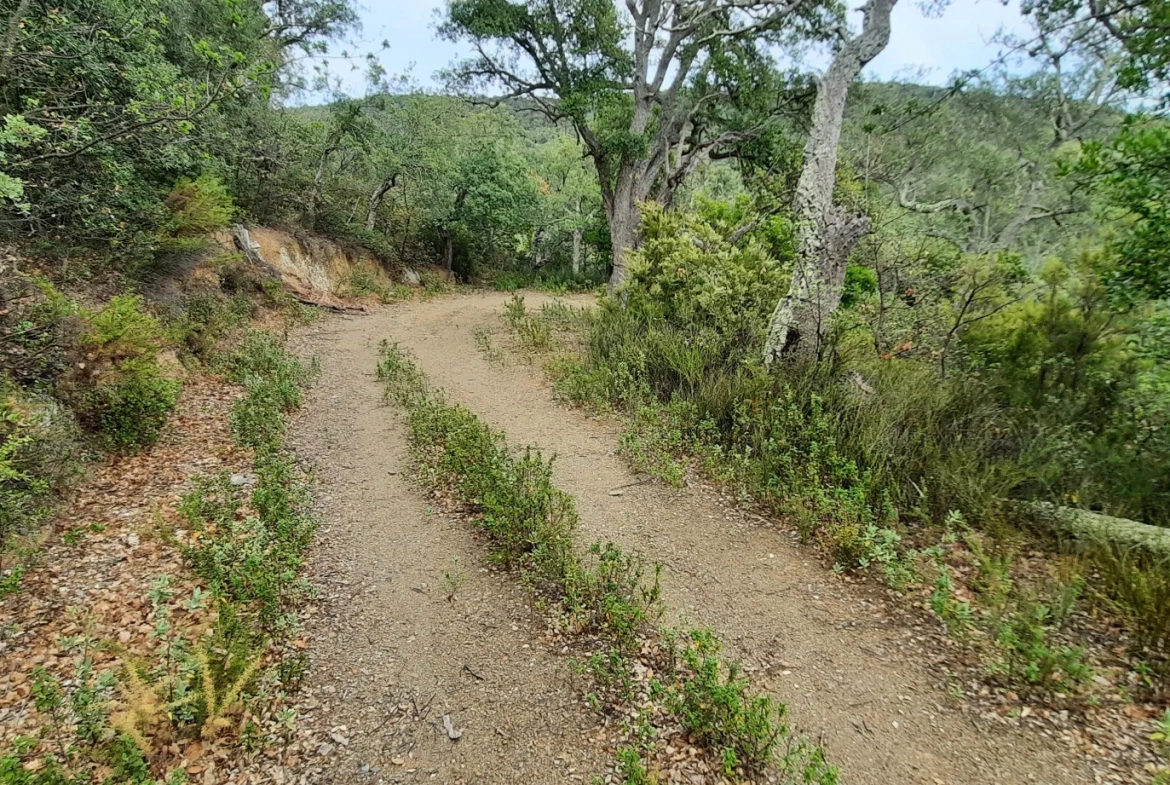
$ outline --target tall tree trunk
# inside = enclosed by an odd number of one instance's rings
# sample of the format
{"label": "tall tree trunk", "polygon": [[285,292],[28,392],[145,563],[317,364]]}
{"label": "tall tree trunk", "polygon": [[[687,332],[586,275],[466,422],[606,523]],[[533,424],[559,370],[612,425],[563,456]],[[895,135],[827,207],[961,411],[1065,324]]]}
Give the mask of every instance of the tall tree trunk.
{"label": "tall tree trunk", "polygon": [[14,52],[17,39],[20,33],[23,17],[27,14],[30,0],[20,0],[15,10],[9,17],[3,42],[2,48],[0,48],[0,78],[5,77],[9,69]]}
{"label": "tall tree trunk", "polygon": [[611,291],[619,288],[627,278],[627,256],[629,251],[636,250],[639,245],[637,197],[634,167],[631,163],[625,161],[619,172],[615,186],[609,194],[603,194],[611,238],[613,267],[609,283]]}
{"label": "tall tree trunk", "polygon": [[330,143],[326,145],[319,162],[310,191],[306,197],[305,219],[306,227],[310,230],[314,229],[317,215],[317,206],[321,193],[329,159],[338,147],[336,141],[332,136]]}
{"label": "tall tree trunk", "polygon": [[797,248],[789,293],[777,304],[771,319],[763,359],[769,364],[783,353],[797,351],[811,357],[819,357],[829,322],[840,302],[848,257],[869,229],[869,217],[853,214],[833,201],[836,166],[844,111],[848,90],[863,68],[885,48],[890,38],[890,15],[897,0],[869,0],[863,8],[863,27],[861,33],[845,42],[818,83],[811,133],[804,152],[803,169],[797,185],[794,207],[797,232]]}
{"label": "tall tree trunk", "polygon": [[444,262],[446,270],[449,272],[453,272],[453,234],[449,229],[445,234]]}
{"label": "tall tree trunk", "polygon": [[572,273],[575,278],[579,276],[581,272],[582,242],[581,216],[582,198],[578,196],[576,202],[576,211],[572,239]]}
{"label": "tall tree trunk", "polygon": [[575,278],[580,276],[582,265],[582,232],[580,228],[573,229],[572,246],[572,274]]}
{"label": "tall tree trunk", "polygon": [[386,193],[396,185],[397,173],[389,178],[382,180],[374,190],[369,200],[365,225],[367,231],[372,232],[375,230],[377,213]]}
{"label": "tall tree trunk", "polygon": [[541,250],[541,240],[543,232],[543,228],[536,228],[533,233],[531,248],[531,264],[534,269],[538,269],[544,265],[544,259]]}

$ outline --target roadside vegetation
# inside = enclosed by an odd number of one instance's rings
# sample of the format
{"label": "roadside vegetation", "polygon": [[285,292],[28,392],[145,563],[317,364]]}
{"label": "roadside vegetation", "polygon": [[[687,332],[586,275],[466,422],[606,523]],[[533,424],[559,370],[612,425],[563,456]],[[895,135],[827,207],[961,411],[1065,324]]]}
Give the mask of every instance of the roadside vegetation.
{"label": "roadside vegetation", "polygon": [[[788,782],[836,783],[837,775],[819,748],[806,745],[788,726],[783,705],[753,693],[737,667],[720,659],[720,641],[706,629],[672,633],[659,631],[659,567],[601,541],[583,549],[573,538],[578,519],[573,499],[551,483],[551,461],[529,449],[515,454],[502,438],[464,407],[449,403],[441,390],[433,390],[417,366],[398,347],[383,343],[378,375],[385,384],[387,396],[404,409],[420,481],[487,535],[495,559],[514,570],[533,590],[561,631],[585,655],[581,668],[593,676],[599,692],[591,698],[600,711],[634,717],[626,728],[629,744],[618,751],[616,768],[628,783],[648,782],[677,735],[704,750],[709,771],[736,778],[769,774]],[[638,675],[649,667],[656,675],[648,680]]]}
{"label": "roadside vegetation", "polygon": [[[923,602],[953,635],[982,651],[987,679],[1024,694],[1076,695],[1095,675],[1082,644],[1085,639],[1101,640],[1106,628],[1089,620],[1102,614],[1124,624],[1128,671],[1117,688],[1150,700],[1166,686],[1167,554],[1135,544],[1110,543],[1106,535],[1065,541],[1031,519],[1027,502],[1072,503],[1096,493],[1097,504],[1125,511],[1131,489],[1156,489],[1143,478],[1165,466],[1164,459],[1132,448],[1093,445],[1102,419],[1126,428],[1132,413],[1116,409],[1120,388],[1136,396],[1162,368],[1133,354],[1133,342],[1087,343],[1074,358],[1064,348],[1079,343],[1093,311],[1081,312],[1064,287],[1095,286],[1049,270],[1053,285],[1024,300],[1006,298],[976,334],[959,333],[960,347],[945,373],[930,353],[883,356],[873,352],[877,292],[855,293],[822,361],[794,359],[769,369],[758,359],[773,299],[784,284],[775,263],[758,244],[736,247],[724,242],[708,221],[649,212],[642,227],[646,245],[631,257],[630,279],[618,297],[603,296],[596,308],[573,309],[557,302],[532,312],[517,294],[503,313],[520,347],[543,355],[561,396],[602,412],[620,412],[629,424],[621,449],[634,467],[679,486],[693,469],[736,490],[742,500],[792,521],[804,539],[817,545],[837,572],[869,571],[895,590]],[[1035,340],[1039,324],[1046,327],[1044,354],[1011,387],[1004,376],[986,377],[986,354]],[[1110,367],[1108,393],[1057,386],[1032,406],[1012,406],[1013,397],[1057,372],[1089,378],[1100,364]],[[1144,331],[1143,322],[1115,319],[1115,330]],[[1155,490],[1141,502],[1148,509],[1161,503]],[[949,323],[939,318],[939,340],[948,340]],[[925,307],[917,329],[927,339]],[[1057,555],[1038,559],[1037,547]]]}
{"label": "roadside vegetation", "polygon": [[[560,293],[605,290],[596,309],[528,311],[519,295],[506,313],[521,346],[550,356],[550,369],[566,399],[629,419],[622,449],[635,466],[677,485],[696,470],[795,526],[841,576],[871,573],[930,614],[981,661],[980,676],[1003,695],[1164,705],[1170,685],[1170,550],[1133,526],[1170,530],[1170,53],[1165,0],[1031,0],[1020,5],[1020,34],[998,33],[986,67],[942,85],[863,81],[864,68],[888,46],[896,0],[866,0],[859,16],[838,1],[452,0],[440,11],[439,34],[472,55],[442,72],[443,89],[428,94],[368,57],[363,95],[343,93],[329,64],[348,60],[361,15],[352,0],[240,3],[229,0],[9,0],[0,12],[0,597],[18,599],[56,514],[86,467],[127,465],[166,447],[172,414],[200,373],[223,373],[245,393],[230,415],[231,434],[255,459],[249,474],[201,477],[173,534],[209,596],[214,644],[166,625],[179,600],[161,583],[151,599],[161,655],[100,673],[79,638],[76,673],[57,683],[46,675],[27,698],[47,729],[2,758],[0,782],[49,784],[85,776],[135,782],[160,777],[162,740],[230,733],[224,719],[279,658],[290,685],[300,660],[286,647],[307,591],[298,571],[313,530],[297,475],[279,443],[311,372],[285,356],[278,340],[245,330],[254,318],[297,306],[235,226],[275,226],[361,258],[334,294],[392,303],[447,293],[456,283]],[[391,352],[385,374],[410,416],[428,481],[479,517],[499,551],[580,635],[604,643],[622,675],[639,639],[670,662],[653,728],[672,718],[735,772],[784,759],[777,709],[750,700],[711,638],[653,634],[653,582],[647,565],[604,544],[579,553],[571,501],[552,488],[544,458],[513,455],[468,413],[446,404]],[[622,755],[628,781],[648,780],[652,748],[634,745]],[[82,543],[92,531],[80,524],[61,534]],[[791,63],[829,62],[822,74]],[[480,350],[500,359],[485,333]]]}
{"label": "roadside vegetation", "polygon": [[[165,572],[152,579],[147,599],[152,623],[145,647],[126,648],[131,637],[109,639],[94,632],[96,619],[59,643],[63,657],[34,671],[30,697],[35,708],[25,729],[0,755],[0,782],[13,785],[52,785],[69,782],[184,782],[192,760],[225,744],[256,748],[283,743],[294,729],[295,715],[282,705],[284,694],[296,689],[307,665],[305,654],[291,643],[299,632],[297,609],[313,592],[299,573],[316,524],[306,513],[307,491],[282,444],[287,413],[299,405],[301,388],[310,380],[312,370],[288,354],[279,335],[248,330],[237,349],[212,354],[214,367],[246,391],[233,407],[231,431],[238,444],[253,451],[251,475],[218,474],[194,478],[192,490],[180,501],[178,526],[158,516],[151,537],[169,549],[177,549],[198,578]],[[65,545],[79,548],[85,535],[75,531],[64,534]],[[25,555],[32,569],[39,567],[36,550]],[[22,591],[14,581],[10,593]],[[86,611],[73,609],[84,620]]]}
{"label": "roadside vegetation", "polygon": [[[184,781],[186,766],[173,750],[190,744],[259,746],[277,742],[293,728],[279,696],[296,686],[306,665],[305,655],[290,644],[298,629],[296,609],[311,592],[299,572],[316,523],[305,514],[306,490],[281,445],[288,413],[297,407],[312,371],[288,354],[279,335],[246,328],[253,316],[263,314],[279,321],[301,318],[296,304],[233,254],[211,258],[202,279],[186,282],[168,299],[151,303],[138,293],[117,293],[102,304],[88,305],[65,293],[45,274],[19,271],[16,256],[6,259],[1,270],[6,306],[0,314],[0,334],[7,356],[0,397],[3,443],[0,452],[0,595],[14,609],[26,601],[24,584],[44,569],[44,548],[84,551],[86,537],[105,537],[105,523],[55,532],[48,524],[62,510],[84,473],[98,463],[147,458],[160,439],[168,439],[168,421],[187,384],[203,385],[198,375],[221,375],[244,391],[229,416],[235,442],[252,453],[252,474],[201,476],[179,506],[181,522],[162,518],[156,507],[154,525],[131,539],[151,538],[150,551],[178,552],[198,577],[169,569],[150,579],[148,596],[121,598],[135,608],[145,601],[151,627],[143,645],[127,646],[135,637],[103,627],[82,608],[70,610],[74,632],[60,639],[52,665],[34,669],[24,730],[0,749],[0,782],[15,785]],[[222,194],[201,192],[193,183],[184,192],[210,214]],[[173,225],[193,217],[190,205]]]}

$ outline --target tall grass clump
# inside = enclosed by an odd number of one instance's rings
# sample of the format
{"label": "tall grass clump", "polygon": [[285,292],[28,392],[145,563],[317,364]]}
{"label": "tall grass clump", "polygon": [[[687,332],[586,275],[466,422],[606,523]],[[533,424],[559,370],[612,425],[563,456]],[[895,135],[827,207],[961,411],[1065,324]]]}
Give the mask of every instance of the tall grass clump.
{"label": "tall grass clump", "polygon": [[856,340],[846,338],[820,363],[792,359],[768,370],[759,359],[768,317],[785,284],[781,267],[758,245],[730,246],[700,219],[649,210],[643,224],[646,241],[631,267],[631,280],[620,297],[605,297],[588,317],[582,355],[554,364],[559,391],[576,402],[626,408],[645,426],[640,436],[679,454],[699,454],[714,471],[781,509],[814,504],[826,517],[870,520],[897,515],[937,520],[953,509],[992,514],[995,497],[1011,489],[1013,474],[1001,459],[996,411],[973,385],[940,383],[933,368],[917,364],[869,360]]}
{"label": "tall grass clump", "polygon": [[[874,324],[873,291],[849,289],[865,276],[848,276],[843,308],[821,355],[813,360],[793,356],[765,369],[760,356],[771,309],[786,289],[786,273],[761,242],[728,243],[702,217],[647,209],[643,221],[644,244],[631,261],[629,282],[618,296],[604,296],[585,321],[581,353],[552,363],[560,393],[575,401],[602,407],[653,408],[676,434],[665,442],[716,458],[716,465],[755,492],[776,500],[847,490],[876,515],[888,506],[909,522],[939,521],[954,509],[980,525],[1000,522],[1002,499],[1041,500],[1163,522],[1161,506],[1170,496],[1170,477],[1162,478],[1165,407],[1155,404],[1166,383],[1158,372],[1156,336],[1123,338],[1090,275],[1061,268],[1041,274],[1049,288],[1029,299],[1002,283],[986,316],[944,331],[944,346],[932,347],[928,333],[884,351],[883,325]],[[1015,281],[1009,264],[991,260],[989,270],[970,274]],[[914,328],[921,333],[940,315],[923,309]],[[1138,339],[1150,344],[1141,356],[1131,346]]]}

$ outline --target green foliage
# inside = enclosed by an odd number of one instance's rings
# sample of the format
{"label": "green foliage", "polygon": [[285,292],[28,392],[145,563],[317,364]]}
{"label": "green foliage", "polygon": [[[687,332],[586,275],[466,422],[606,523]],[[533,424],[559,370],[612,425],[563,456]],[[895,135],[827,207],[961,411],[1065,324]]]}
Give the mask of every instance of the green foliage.
{"label": "green foliage", "polygon": [[931,609],[945,624],[949,633],[958,636],[965,635],[975,622],[970,602],[958,600],[954,595],[952,578],[949,570],[943,565],[939,570],[934,589],[930,598]]}
{"label": "green foliage", "polygon": [[721,644],[709,631],[693,631],[681,644],[677,657],[687,676],[669,696],[672,711],[676,714],[683,728],[701,743],[716,751],[725,775],[734,776],[741,770],[749,773],[762,772],[774,756],[777,744],[783,740],[787,730],[784,720],[784,709],[765,696],[750,696],[747,692],[748,684],[735,666],[725,667],[719,656]]}
{"label": "green foliage", "polygon": [[[128,659],[116,667],[99,669],[93,654],[105,647],[86,632],[61,638],[64,671],[39,668],[33,674],[32,697],[40,727],[35,728],[40,740],[16,738],[0,764],[4,782],[41,783],[37,776],[49,771],[48,783],[91,783],[94,769],[107,771],[103,783],[118,784],[141,783],[153,785],[152,760],[157,767],[158,742],[199,738],[210,742],[234,721],[229,717],[253,697],[246,693],[255,680],[267,641],[242,623],[233,606],[222,602],[216,609],[215,624],[210,631],[199,630],[195,639],[173,622],[175,592],[169,575],[159,576],[148,591],[156,648],[146,660]],[[197,592],[185,605],[189,609],[205,601]],[[22,779],[6,767],[16,766],[30,778]]]}
{"label": "green foliage", "polygon": [[687,214],[664,212],[656,206],[648,206],[643,214],[642,230],[643,246],[630,262],[630,282],[626,296],[629,312],[638,320],[685,326],[691,331],[684,341],[673,341],[669,335],[661,338],[666,353],[687,346],[684,353],[670,359],[665,378],[651,386],[656,389],[676,381],[692,387],[719,355],[725,356],[720,367],[727,368],[745,360],[745,349],[761,340],[768,318],[786,283],[778,263],[757,245],[731,246],[708,223]]}
{"label": "green foliage", "polygon": [[50,388],[69,366],[68,352],[76,329],[77,306],[46,280],[21,273],[5,264],[0,270],[0,294],[7,304],[0,312],[0,340],[5,346],[5,375],[9,381],[25,387],[43,389]]}
{"label": "green foliage", "polygon": [[[304,514],[288,510],[292,503],[272,504],[271,498],[256,515],[242,515],[245,493],[230,483],[230,476],[222,474],[200,480],[193,492],[184,497],[181,510],[190,522],[198,542],[185,550],[195,571],[219,594],[231,601],[254,609],[261,624],[268,629],[278,629],[289,624],[288,610],[311,595],[311,589],[299,574],[305,552],[311,542],[316,523]],[[287,473],[286,457],[272,457],[257,467],[257,484],[270,497],[278,487],[285,494],[298,492],[271,475],[276,472]]]}
{"label": "green foliage", "polygon": [[299,574],[317,525],[315,520],[304,512],[306,493],[281,445],[288,413],[300,406],[302,389],[309,383],[314,370],[288,353],[277,335],[250,330],[237,351],[223,360],[225,375],[246,388],[246,394],[233,408],[231,423],[236,442],[257,449],[254,465],[255,475],[250,485],[236,485],[227,473],[199,479],[194,490],[183,499],[180,509],[195,530],[196,543],[184,550],[193,567],[217,593],[233,602],[254,610],[261,625],[269,631],[287,628],[293,621],[288,611],[311,594],[311,588]]}
{"label": "green foliage", "polygon": [[122,294],[113,298],[99,311],[89,319],[89,328],[82,340],[83,348],[97,359],[116,361],[125,358],[154,357],[164,340],[164,332],[156,319],[145,310],[144,300],[139,296],[131,294]]}
{"label": "green foliage", "polygon": [[1170,50],[1164,32],[1170,22],[1170,6],[1163,0],[1147,0],[1137,3],[1109,0],[1102,2],[1087,2],[1083,0],[1034,0],[1023,7],[1026,13],[1055,25],[1069,27],[1090,25],[1100,27],[1120,45],[1124,56],[1120,58],[1118,80],[1122,86],[1163,102],[1169,97],[1167,83],[1170,78]]}
{"label": "green foliage", "polygon": [[168,320],[168,328],[178,345],[199,360],[208,361],[214,359],[219,341],[233,331],[242,326],[252,313],[253,303],[248,295],[241,293],[228,297],[215,290],[202,290],[187,294],[179,301],[177,311]]}
{"label": "green foliage", "polygon": [[[586,667],[605,687],[627,701],[631,693],[627,656],[636,652],[660,613],[659,567],[650,579],[640,558],[625,554],[613,544],[594,543],[584,560],[575,555],[572,534],[577,520],[573,499],[553,485],[550,463],[530,450],[512,456],[499,433],[493,431],[465,408],[447,403],[442,393],[431,389],[423,373],[401,350],[384,342],[377,375],[386,384],[386,395],[405,409],[422,478],[427,485],[457,502],[472,514],[489,537],[497,558],[516,567],[541,593],[555,600],[572,630],[601,638],[605,651],[594,656]],[[728,775],[760,772],[778,761],[787,773],[826,785],[836,782],[836,770],[824,763],[823,753],[789,737],[782,708],[765,697],[751,697],[737,667],[726,667],[719,658],[720,644],[710,632],[695,632],[673,661],[666,706],[697,742],[708,747]],[[628,782],[646,782],[649,775],[637,748],[619,750],[618,770]],[[522,298],[513,298],[512,314],[524,319]],[[776,755],[782,743],[787,745],[783,756]]]}
{"label": "green foliage", "polygon": [[1069,167],[1072,174],[1087,181],[1103,199],[1101,220],[1105,223],[1116,227],[1116,235],[1109,244],[1112,257],[1104,275],[1105,283],[1116,300],[1129,303],[1143,299],[1163,299],[1170,295],[1170,190],[1170,128],[1164,120],[1136,116],[1128,118],[1120,133],[1110,142],[1095,140],[1083,145],[1078,159]]}
{"label": "green foliage", "polygon": [[452,292],[452,287],[448,279],[441,273],[432,269],[425,269],[419,272],[419,276],[422,286],[424,299]]}
{"label": "green foliage", "polygon": [[47,513],[50,494],[78,472],[79,452],[77,426],[69,412],[50,398],[29,395],[0,386],[0,565],[2,565],[11,536],[28,530]]}
{"label": "green foliage", "polygon": [[[23,149],[44,138],[48,134],[44,128],[29,123],[24,116],[8,114],[4,118],[4,126],[0,131],[0,165],[6,164],[8,156],[3,148],[14,150]],[[23,201],[24,193],[24,184],[21,179],[0,171],[0,197],[7,199],[19,212],[27,214],[31,207],[30,203]]]}
{"label": "green foliage", "polygon": [[345,282],[346,289],[354,296],[361,297],[373,296],[377,298],[379,302],[386,304],[398,299],[408,299],[414,294],[408,287],[404,291],[396,287],[389,286],[381,281],[376,273],[368,267],[360,264],[353,266]]}
{"label": "green foliage", "polygon": [[[749,9],[736,1],[716,0],[683,26],[674,25],[669,36],[630,37],[627,16],[608,0],[569,0],[500,2],[496,0],[459,0],[450,4],[440,31],[452,41],[467,45],[475,54],[450,70],[449,81],[458,89],[519,97],[554,122],[569,122],[585,143],[585,153],[593,159],[610,224],[611,244],[619,252],[636,245],[630,231],[640,201],[669,202],[690,171],[710,154],[746,156],[745,148],[759,138],[777,136],[782,117],[792,95],[792,80],[778,69],[769,48],[830,37],[840,21],[841,8],[832,2],[790,6],[766,0]],[[655,6],[638,7],[633,17],[663,29]]]}
{"label": "green foliage", "polygon": [[224,183],[213,175],[205,174],[194,180],[181,179],[166,197],[164,203],[169,213],[169,220],[161,227],[157,250],[163,252],[173,252],[199,248],[207,242],[206,235],[227,225],[233,218],[236,208]]}
{"label": "green foliage", "polygon": [[1048,639],[1049,630],[1052,623],[1052,610],[1042,603],[1024,601],[1015,612],[1009,614],[998,626],[996,641],[1003,651],[1003,659],[992,666],[993,672],[1004,675],[1015,683],[1022,683],[1041,689],[1067,692],[1073,690],[1093,676],[1092,668],[1083,662],[1084,650],[1065,645],[1051,645]]}
{"label": "green foliage", "polygon": [[231,429],[238,443],[255,448],[272,447],[280,444],[286,428],[285,414],[300,407],[303,388],[313,376],[314,370],[289,354],[278,337],[264,331],[248,331],[240,348],[221,363],[228,378],[245,387],[248,393],[234,405],[231,417]]}
{"label": "green foliage", "polygon": [[[911,547],[954,531],[953,521],[966,519],[986,533],[1001,534],[1011,519],[1003,499],[1038,499],[1164,522],[1166,450],[1164,392],[1165,334],[1158,306],[1146,304],[1131,316],[1112,307],[1099,253],[1086,252],[1067,265],[1052,261],[1032,279],[1015,255],[931,256],[892,285],[881,267],[876,275],[855,274],[855,298],[840,316],[827,358],[815,364],[791,358],[766,371],[756,364],[763,329],[777,293],[754,300],[756,288],[783,288],[775,267],[760,263],[749,243],[740,263],[708,221],[649,212],[644,245],[631,263],[631,278],[620,299],[606,299],[582,321],[581,352],[549,363],[560,393],[601,409],[621,407],[630,417],[622,449],[638,468],[677,484],[693,464],[737,488],[741,493],[793,517],[803,535],[820,543],[841,569],[875,569],[899,592],[918,583],[923,552]],[[957,600],[951,574],[937,561],[931,607],[957,636],[981,629],[997,642],[989,653],[1001,677],[1028,688],[1072,692],[1091,674],[1079,648],[1052,640],[1061,634],[1057,598],[1030,599],[1032,588],[1016,584],[986,556],[986,572],[1005,575],[975,601]],[[1140,641],[1161,641],[1165,609],[1157,570],[1103,554],[1092,557],[1100,590]],[[518,333],[532,320],[554,321],[528,312],[517,297],[505,316]],[[903,315],[911,332],[890,336]]]}
{"label": "green foliage", "polygon": [[1042,271],[1036,294],[996,313],[967,331],[962,340],[972,370],[1007,409],[1000,422],[1010,424],[1020,447],[1017,459],[1020,475],[1014,494],[1092,508],[1157,524],[1170,521],[1170,479],[1165,470],[1168,445],[1162,435],[1168,414],[1162,406],[1157,355],[1165,341],[1143,314],[1132,320],[1110,308],[1108,289],[1092,267],[1100,258],[1089,253],[1074,270],[1053,262]]}
{"label": "green foliage", "polygon": [[1143,551],[1107,542],[1096,542],[1089,545],[1091,563],[1103,574],[1102,586],[1108,608],[1125,620],[1133,631],[1137,648],[1156,655],[1170,647],[1170,564]]}
{"label": "green foliage", "polygon": [[123,453],[132,453],[153,445],[158,439],[179,397],[179,383],[164,377],[155,364],[144,361],[128,361],[119,364],[117,381],[106,381],[77,397],[74,404],[82,423],[100,434],[103,442],[110,450]]}
{"label": "green foliage", "polygon": [[164,375],[157,361],[157,355],[165,340],[165,334],[159,322],[145,310],[143,300],[135,295],[119,295],[89,318],[87,328],[80,341],[83,357],[64,389],[83,427],[97,434],[110,449],[119,452],[135,452],[151,445],[158,439],[169,414],[178,400],[179,383]]}
{"label": "green foliage", "polygon": [[0,136],[0,195],[7,207],[6,230],[15,235],[37,233],[44,250],[110,255],[134,263],[144,261],[161,244],[173,246],[187,234],[223,220],[227,193],[207,171],[240,171],[244,151],[264,142],[269,128],[253,121],[270,113],[270,90],[284,81],[290,46],[317,51],[327,37],[343,32],[357,20],[354,10],[345,0],[302,0],[271,9],[206,0],[192,2],[101,0],[52,8],[38,2],[14,5],[6,16],[7,37],[0,92],[0,114],[6,118]]}
{"label": "green foliage", "polygon": [[618,749],[615,756],[618,764],[617,774],[622,777],[622,785],[650,785],[653,781],[650,777],[649,772],[637,750],[631,747],[623,747]]}
{"label": "green foliage", "polygon": [[544,267],[537,270],[521,269],[502,269],[489,271],[488,278],[491,286],[499,291],[512,292],[522,289],[530,289],[547,292],[557,295],[564,295],[572,292],[591,291],[604,284],[603,269],[595,266],[577,275],[562,265],[550,268]]}

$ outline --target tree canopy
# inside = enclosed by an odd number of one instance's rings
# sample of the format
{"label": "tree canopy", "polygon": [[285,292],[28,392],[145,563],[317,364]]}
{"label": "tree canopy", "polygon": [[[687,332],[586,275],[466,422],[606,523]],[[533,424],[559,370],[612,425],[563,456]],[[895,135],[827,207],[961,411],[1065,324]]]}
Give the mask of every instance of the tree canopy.
{"label": "tree canopy", "polygon": [[550,120],[570,122],[595,165],[610,228],[615,258],[613,280],[619,284],[625,274],[622,252],[636,245],[636,204],[652,199],[666,206],[687,175],[706,158],[728,156],[735,145],[760,135],[788,102],[787,79],[774,63],[770,47],[829,37],[841,20],[842,6],[835,2],[732,1],[637,0],[621,10],[610,0],[452,0],[442,30],[446,37],[471,44],[475,55],[450,70],[452,86],[527,99]]}

